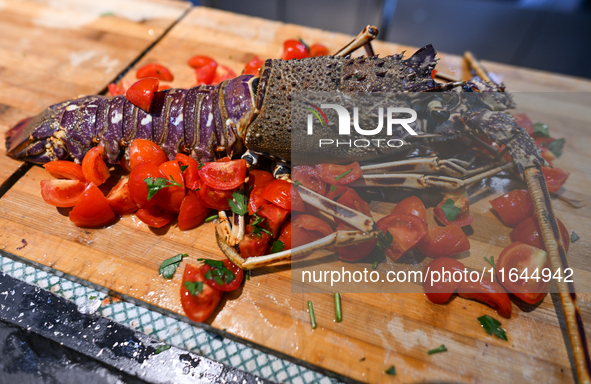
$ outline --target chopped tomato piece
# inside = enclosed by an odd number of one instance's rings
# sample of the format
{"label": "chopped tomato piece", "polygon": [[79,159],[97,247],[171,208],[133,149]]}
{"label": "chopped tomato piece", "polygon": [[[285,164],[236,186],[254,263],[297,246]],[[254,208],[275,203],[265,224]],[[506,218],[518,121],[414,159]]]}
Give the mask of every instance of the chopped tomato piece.
{"label": "chopped tomato piece", "polygon": [[162,194],[157,203],[159,207],[169,212],[173,212],[177,213],[180,211],[180,207],[185,197],[185,188],[184,181],[179,164],[175,159],[161,164],[158,168],[166,178],[172,182],[176,182],[182,186],[171,186],[164,188],[158,193]]}
{"label": "chopped tomato piece", "polygon": [[411,249],[422,239],[427,235],[428,230],[426,222],[417,216],[408,214],[395,214],[384,217],[377,222],[377,227],[385,233],[389,232],[393,238],[392,244],[386,248],[385,252],[388,257],[395,261],[401,258],[405,253]]}
{"label": "chopped tomato piece", "polygon": [[77,180],[43,180],[40,182],[41,186],[41,195],[45,202],[56,207],[73,207],[80,199],[87,186],[87,183]]}
{"label": "chopped tomato piece", "polygon": [[102,227],[112,223],[115,218],[115,214],[110,207],[105,197],[96,185],[89,183],[83,193],[81,197],[69,214],[69,218],[77,227]]}
{"label": "chopped tomato piece", "polygon": [[258,58],[258,56],[254,56],[254,58],[246,64],[244,71],[243,69],[243,74],[250,74],[250,75],[258,77],[259,75],[260,69],[264,63],[261,59]]}
{"label": "chopped tomato piece", "polygon": [[[536,216],[532,215],[520,223],[512,230],[510,235],[513,242],[521,242],[546,251],[545,245],[541,236],[541,230]],[[566,251],[568,252],[570,241],[569,232],[559,218],[557,220],[559,231]]]}
{"label": "chopped tomato piece", "polygon": [[427,218],[426,210],[424,205],[422,201],[418,197],[414,196],[409,196],[411,197],[406,198],[401,201],[392,209],[391,214],[411,214],[417,216],[422,219],[426,222]]}
{"label": "chopped tomato piece", "polygon": [[45,164],[43,166],[48,173],[52,176],[58,179],[79,180],[84,182],[85,180],[82,170],[81,165],[70,161],[60,160],[55,160],[57,161],[52,161]]}
{"label": "chopped tomato piece", "polygon": [[[455,191],[446,193],[443,199],[434,209],[435,217],[444,225],[454,224],[460,227],[463,227],[469,225],[474,221],[473,217],[469,212],[469,200],[466,188],[462,188]],[[452,200],[453,204],[447,201]]]}
{"label": "chopped tomato piece", "polygon": [[[364,258],[371,253],[376,246],[377,242],[377,238],[374,238],[355,244],[344,246],[337,247],[337,252],[339,259],[353,262],[358,261]],[[336,229],[344,231],[355,231],[356,229],[350,226],[343,223],[339,223]]]}
{"label": "chopped tomato piece", "polygon": [[511,318],[511,311],[512,311],[510,298],[500,284],[485,277],[480,281],[473,282],[468,279],[468,281],[463,281],[459,284],[457,289],[459,296],[468,299],[472,299],[486,304],[495,309],[500,316],[507,318]]}
{"label": "chopped tomato piece", "polygon": [[200,177],[199,176],[199,166],[198,162],[189,156],[184,154],[178,153],[175,158],[176,162],[177,160],[182,167],[186,167],[182,173],[187,188],[193,190],[197,189],[198,187]]}
{"label": "chopped tomato piece", "polygon": [[345,193],[347,191],[351,189],[351,188],[344,186],[330,185],[327,190],[325,197],[334,201],[334,199],[339,197]]}
{"label": "chopped tomato piece", "polygon": [[325,46],[321,44],[313,44],[310,48],[310,56],[313,57],[324,56],[328,55],[328,48]]}
{"label": "chopped tomato piece", "polygon": [[143,78],[132,84],[130,88],[126,92],[126,99],[134,105],[146,112],[150,112],[150,108],[155,92],[159,91],[159,80],[154,77],[146,77],[148,78]]}
{"label": "chopped tomato piece", "polygon": [[250,194],[249,201],[248,210],[249,208],[249,214],[252,215],[256,212],[262,207],[269,204],[268,201],[262,196],[265,186],[257,186],[253,188]]}
{"label": "chopped tomato piece", "polygon": [[200,68],[206,65],[211,63],[215,63],[215,60],[210,57],[202,55],[198,55],[191,57],[188,62],[188,65],[192,67],[193,68]]}
{"label": "chopped tomato piece", "polygon": [[506,194],[491,200],[490,203],[493,209],[497,214],[505,226],[512,227],[512,228],[516,226],[525,219],[533,215],[534,211],[533,203],[527,190],[514,190]]}
{"label": "chopped tomato piece", "polygon": [[133,169],[143,162],[148,162],[157,166],[167,161],[168,158],[165,152],[158,145],[151,141],[143,139],[136,139],[132,141],[129,150],[130,165],[132,170]]}
{"label": "chopped tomato piece", "polygon": [[137,71],[136,76],[139,79],[151,77],[155,77],[156,78],[163,81],[173,81],[173,76],[169,69],[162,65],[153,63],[154,64],[148,64],[142,67]]}
{"label": "chopped tomato piece", "polygon": [[[201,272],[207,284],[213,288],[224,292],[233,291],[239,287],[243,279],[243,270],[227,259],[222,261],[225,268],[229,270],[234,276],[232,280],[226,283],[225,280],[225,271],[220,273],[218,268],[214,268],[206,263],[200,267]],[[219,284],[219,280],[220,278],[223,284]]]}
{"label": "chopped tomato piece", "polygon": [[[371,218],[371,214],[369,204],[360,197],[354,189],[349,189],[339,197],[336,202],[363,214]],[[338,224],[346,224],[341,219],[335,218],[335,222]]]}
{"label": "chopped tomato piece", "polygon": [[325,164],[319,164],[315,166],[321,179],[328,183],[328,184],[341,185],[349,184],[358,179],[363,175],[361,168],[357,162],[347,165]]}
{"label": "chopped tomato piece", "polygon": [[210,208],[218,210],[218,211],[230,209],[229,205],[228,200],[232,200],[232,196],[233,190],[220,190],[209,187],[203,180],[199,180],[199,186],[197,190],[197,194],[204,204],[206,206]]}
{"label": "chopped tomato piece", "polygon": [[102,157],[103,152],[104,154],[104,147],[101,145],[91,148],[85,155],[82,162],[82,171],[85,179],[89,182],[91,182],[98,186],[104,183],[110,176],[109,170]]}
{"label": "chopped tomato piece", "polygon": [[553,168],[542,166],[542,170],[546,183],[549,192],[553,193],[557,193],[558,191],[566,181],[571,173],[555,167]]}
{"label": "chopped tomato piece", "polygon": [[291,218],[291,248],[295,248],[300,246],[320,239],[334,232],[330,226],[325,221],[310,215],[302,214]]}
{"label": "chopped tomato piece", "polygon": [[261,256],[265,254],[269,240],[271,239],[271,236],[264,232],[261,232],[261,234],[256,234],[250,233],[245,235],[239,244],[240,255],[245,258],[250,257],[257,256]]}
{"label": "chopped tomato piece", "polygon": [[526,114],[514,114],[513,117],[515,118],[515,122],[521,127],[525,129],[530,136],[534,137],[534,126],[532,122],[527,116]]}
{"label": "chopped tomato piece", "polygon": [[131,198],[139,208],[148,208],[156,204],[161,195],[161,190],[156,193],[151,199],[148,199],[148,188],[145,179],[150,179],[154,180],[157,178],[163,178],[164,176],[158,167],[152,163],[146,162],[135,167],[130,174],[128,186]]}
{"label": "chopped tomato piece", "polygon": [[168,212],[162,209],[157,206],[152,206],[148,208],[141,208],[137,210],[136,215],[141,221],[151,227],[160,228],[170,223],[175,217],[175,213]]}
{"label": "chopped tomato piece", "polygon": [[126,89],[124,85],[122,85],[122,81],[118,83],[110,83],[108,86],[108,90],[110,95],[112,96],[125,95],[126,91]]}
{"label": "chopped tomato piece", "polygon": [[[423,282],[423,289],[428,299],[435,304],[442,304],[448,301],[451,296],[456,290],[460,282],[460,278],[454,280],[452,276],[456,271],[463,275],[465,267],[463,263],[455,259],[446,257],[441,257],[430,262],[424,269],[425,278]],[[435,280],[431,278],[435,276]]]}
{"label": "chopped tomato piece", "polygon": [[195,192],[190,190],[180,205],[180,211],[178,217],[178,228],[183,231],[191,229],[203,224],[210,211],[210,208],[206,207],[203,203],[197,196]]}
{"label": "chopped tomato piece", "polygon": [[248,172],[248,184],[249,188],[254,188],[267,185],[270,182],[274,180],[273,175],[269,172],[255,169]]}
{"label": "chopped tomato piece", "polygon": [[220,83],[223,81],[232,79],[238,76],[236,74],[233,70],[226,66],[222,65],[218,65],[215,75],[212,82],[215,85]]}
{"label": "chopped tomato piece", "polygon": [[266,219],[266,223],[269,230],[273,233],[273,238],[277,238],[280,229],[288,215],[289,215],[290,211],[277,206],[272,204],[267,204],[260,209],[257,214],[259,217]]}
{"label": "chopped tomato piece", "polygon": [[284,42],[283,49],[282,60],[300,59],[309,57],[310,54],[306,45],[298,40],[287,40]]}
{"label": "chopped tomato piece", "polygon": [[280,233],[278,240],[279,241],[280,241],[284,244],[284,248],[282,249],[286,250],[291,249],[291,221],[287,221],[283,226]]}
{"label": "chopped tomato piece", "polygon": [[243,184],[246,176],[247,162],[243,159],[224,162],[207,162],[199,171],[199,176],[209,187],[221,190],[232,190],[237,188]]}
{"label": "chopped tomato piece", "polygon": [[[543,273],[544,268],[550,270],[551,265],[546,252],[530,245],[518,242],[514,242],[502,251],[496,263],[497,279],[508,291],[529,304],[535,304],[542,300],[549,290],[551,278],[544,282]],[[508,275],[512,269],[516,269],[518,278],[515,282]],[[527,275],[528,279],[521,279],[522,273]],[[499,269],[504,269],[504,276],[499,273]],[[540,278],[529,278],[535,275]]]}
{"label": "chopped tomato piece", "polygon": [[302,212],[305,211],[305,207],[302,198],[292,185],[288,181],[278,179],[268,183],[263,191],[262,196],[268,201],[286,210],[293,210]]}
{"label": "chopped tomato piece", "polygon": [[418,243],[417,248],[423,255],[433,258],[446,257],[469,250],[470,248],[470,244],[469,240],[461,228],[454,224],[451,224],[445,227],[433,226],[429,227],[427,235]]}
{"label": "chopped tomato piece", "polygon": [[136,204],[132,199],[130,195],[128,184],[129,180],[127,177],[123,177],[111,190],[108,194],[106,198],[109,205],[114,212],[120,215],[131,213],[135,212],[138,208]]}
{"label": "chopped tomato piece", "polygon": [[[199,267],[187,263],[183,275],[183,282],[180,288],[181,303],[185,313],[190,320],[198,322],[203,322],[212,315],[221,300],[223,292],[212,287],[206,283]],[[194,287],[190,283],[196,282],[202,282],[201,289],[201,294],[199,290],[196,286],[195,295],[192,295],[187,286]]]}
{"label": "chopped tomato piece", "polygon": [[195,86],[200,85],[207,85],[211,84],[214,80],[216,72],[218,65],[214,60],[213,62],[207,64],[195,70],[196,82]]}
{"label": "chopped tomato piece", "polygon": [[321,179],[315,167],[304,165],[299,165],[294,167],[292,171],[292,180],[298,181],[305,187],[313,191],[314,192],[324,196],[326,192],[326,185],[325,181]]}

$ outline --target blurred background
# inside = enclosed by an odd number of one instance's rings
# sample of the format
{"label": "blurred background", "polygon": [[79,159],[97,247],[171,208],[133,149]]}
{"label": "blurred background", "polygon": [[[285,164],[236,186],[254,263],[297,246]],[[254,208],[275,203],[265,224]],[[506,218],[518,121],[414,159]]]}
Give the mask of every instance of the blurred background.
{"label": "blurred background", "polygon": [[461,54],[466,50],[471,50],[479,58],[510,64],[582,77],[591,78],[591,0],[321,0],[254,0],[246,1],[224,0],[191,0],[196,4],[269,19],[298,24],[355,35],[367,24],[376,25],[380,31],[380,39],[419,47],[429,43],[442,52]]}

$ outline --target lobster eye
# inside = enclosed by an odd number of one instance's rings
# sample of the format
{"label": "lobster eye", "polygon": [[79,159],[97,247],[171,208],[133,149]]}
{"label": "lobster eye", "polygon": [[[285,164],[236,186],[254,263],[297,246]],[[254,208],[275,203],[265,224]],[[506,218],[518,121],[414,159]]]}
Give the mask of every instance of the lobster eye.
{"label": "lobster eye", "polygon": [[432,109],[430,112],[431,117],[434,121],[438,123],[442,123],[448,120],[450,115],[450,113],[447,109],[443,108],[439,108],[435,109]]}

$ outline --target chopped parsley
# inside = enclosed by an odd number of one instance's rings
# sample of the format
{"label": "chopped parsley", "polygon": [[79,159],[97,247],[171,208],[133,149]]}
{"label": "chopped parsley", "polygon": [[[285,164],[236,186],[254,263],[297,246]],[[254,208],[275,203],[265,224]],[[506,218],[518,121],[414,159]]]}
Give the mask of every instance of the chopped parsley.
{"label": "chopped parsley", "polygon": [[448,351],[444,344],[442,344],[442,345],[434,349],[429,350],[429,351],[427,352],[429,356],[430,355],[434,354]]}
{"label": "chopped parsley", "polygon": [[573,243],[580,239],[580,237],[573,231],[572,230],[571,237],[571,243]]}
{"label": "chopped parsley", "polygon": [[199,162],[198,167],[198,169],[201,169],[205,164],[201,162]]}
{"label": "chopped parsley", "polygon": [[391,245],[393,241],[393,237],[391,233],[387,230],[385,233],[381,230],[380,229],[377,238],[377,247],[382,250],[384,250]]}
{"label": "chopped parsley", "polygon": [[184,172],[188,167],[188,165],[181,165],[180,168],[181,172]]}
{"label": "chopped parsley", "polygon": [[147,186],[148,192],[147,200],[149,200],[159,191],[164,188],[175,186],[182,187],[182,185],[175,181],[173,177],[171,176],[172,181],[165,178],[149,178],[143,179]]}
{"label": "chopped parsley", "polygon": [[302,183],[296,180],[292,180],[292,184],[296,185],[297,186],[302,186]]}
{"label": "chopped parsley", "polygon": [[543,137],[550,138],[547,125],[542,123],[536,123],[533,125],[534,129],[534,133],[536,137]]}
{"label": "chopped parsley", "polygon": [[271,249],[271,253],[276,253],[282,251],[284,248],[284,244],[282,241],[278,240],[274,242]]}
{"label": "chopped parsley", "polygon": [[168,279],[172,279],[176,270],[183,258],[188,256],[188,254],[179,254],[167,259],[162,262],[159,268],[159,272],[164,278]]}
{"label": "chopped parsley", "polygon": [[163,344],[165,345],[160,345],[156,347],[155,354],[158,354],[167,350],[171,348],[171,346],[169,345]]}
{"label": "chopped parsley", "polygon": [[396,376],[396,371],[394,366],[393,365],[391,366],[386,370],[385,369],[385,373],[389,375]]}
{"label": "chopped parsley", "polygon": [[196,296],[197,294],[201,294],[203,290],[203,287],[204,283],[200,281],[201,282],[193,282],[185,281],[183,284],[192,296]]}
{"label": "chopped parsley", "polygon": [[348,170],[339,175],[334,178],[335,181],[337,181],[341,179],[346,176],[353,171],[352,169],[348,169]]}
{"label": "chopped parsley", "polygon": [[557,158],[561,156],[564,145],[565,140],[566,139],[562,138],[561,139],[557,139],[547,144],[547,146],[548,150],[552,152]]}
{"label": "chopped parsley", "polygon": [[337,186],[335,185],[331,185],[330,190],[332,192],[334,192],[336,190]]}
{"label": "chopped parsley", "polygon": [[228,199],[228,202],[232,211],[233,212],[239,215],[244,216],[247,212],[248,214],[248,206],[247,208],[248,201],[245,195],[242,194],[238,192],[234,192],[232,195],[233,199]]}
{"label": "chopped parsley", "polygon": [[454,201],[451,199],[447,199],[441,207],[441,208],[444,213],[446,218],[450,221],[454,221],[461,210],[460,208],[455,206]]}
{"label": "chopped parsley", "polygon": [[235,275],[231,270],[226,267],[223,261],[207,259],[199,258],[201,259],[197,259],[212,268],[204,274],[205,278],[213,281],[220,285],[228,284],[235,279]]}
{"label": "chopped parsley", "polygon": [[478,320],[483,328],[489,335],[493,334],[499,338],[506,341],[508,340],[504,329],[500,328],[501,324],[499,321],[493,318],[488,315],[485,315],[478,318]]}

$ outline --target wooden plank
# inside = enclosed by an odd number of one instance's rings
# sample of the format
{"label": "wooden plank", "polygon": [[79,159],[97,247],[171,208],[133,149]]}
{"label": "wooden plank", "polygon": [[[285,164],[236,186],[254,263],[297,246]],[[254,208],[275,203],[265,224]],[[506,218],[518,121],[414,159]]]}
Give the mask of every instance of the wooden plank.
{"label": "wooden plank", "polygon": [[[420,286],[410,284],[407,294],[343,294],[344,322],[334,323],[333,298],[327,293],[304,294],[292,292],[290,268],[283,267],[257,269],[241,289],[225,296],[223,304],[207,322],[213,327],[314,365],[360,381],[385,382],[395,379],[383,373],[391,365],[395,365],[400,381],[480,382],[492,378],[500,382],[530,381],[551,382],[573,382],[572,372],[560,322],[560,306],[550,294],[537,308],[513,306],[513,318],[502,321],[509,334],[509,342],[490,337],[483,332],[476,318],[484,314],[497,317],[493,310],[481,304],[456,298],[445,306],[433,305],[422,295]],[[196,263],[198,257],[223,258],[215,243],[212,225],[207,224],[183,233],[175,227],[152,231],[133,216],[125,217],[108,229],[94,230],[76,228],[69,222],[66,212],[44,204],[39,193],[39,181],[48,177],[40,167],[33,167],[0,201],[0,248],[25,260],[53,268],[173,313],[183,314],[179,299],[180,272],[170,282],[160,278],[157,271],[162,260],[181,252],[191,255],[180,264]],[[194,82],[193,72],[185,63],[194,54],[210,55],[239,73],[246,62],[256,54],[263,58],[280,56],[282,41],[299,36],[312,43],[322,42],[335,51],[350,40],[348,36],[196,7],[137,65],[158,62],[168,65],[175,75],[174,86],[187,86]],[[589,201],[591,181],[588,168],[588,145],[586,100],[580,96],[558,111],[548,110],[543,102],[520,105],[520,112],[527,112],[533,119],[548,122],[554,136],[567,138],[566,150],[556,165],[572,172],[564,194]],[[470,238],[472,250],[460,256],[465,264],[478,270],[486,266],[482,256],[497,255],[510,242],[509,232],[490,211],[489,200],[509,190],[523,188],[523,184],[507,177],[495,177],[469,189],[474,217]],[[591,332],[590,318],[591,312],[591,264],[586,262],[591,246],[591,206],[575,210],[556,200],[555,209],[568,228],[576,231],[582,238],[570,248],[569,259],[577,264],[575,279],[587,331]],[[558,91],[591,90],[591,82],[485,62],[490,70],[502,76],[510,90]],[[375,218],[388,213],[393,204],[410,193],[392,191],[389,202],[373,202],[372,208]],[[443,54],[439,67],[465,75],[460,58]],[[384,54],[398,52],[406,47],[376,41],[375,50]],[[319,327],[315,330],[310,329],[306,301],[313,300]],[[442,195],[421,193],[431,211]],[[429,356],[425,352],[444,343],[450,352]],[[387,261],[378,267],[381,274],[401,266]],[[569,96],[547,93],[546,99],[566,100]],[[28,246],[19,250],[23,238]]]}
{"label": "wooden plank", "polygon": [[[0,85],[3,91],[0,96],[0,135],[4,136],[5,132],[23,118],[37,114],[49,105],[84,94],[97,94],[178,19],[189,6],[188,3],[159,0],[118,2],[114,1],[25,1],[5,0],[0,3]],[[4,144],[0,150],[0,185],[24,163],[6,158]]]}

